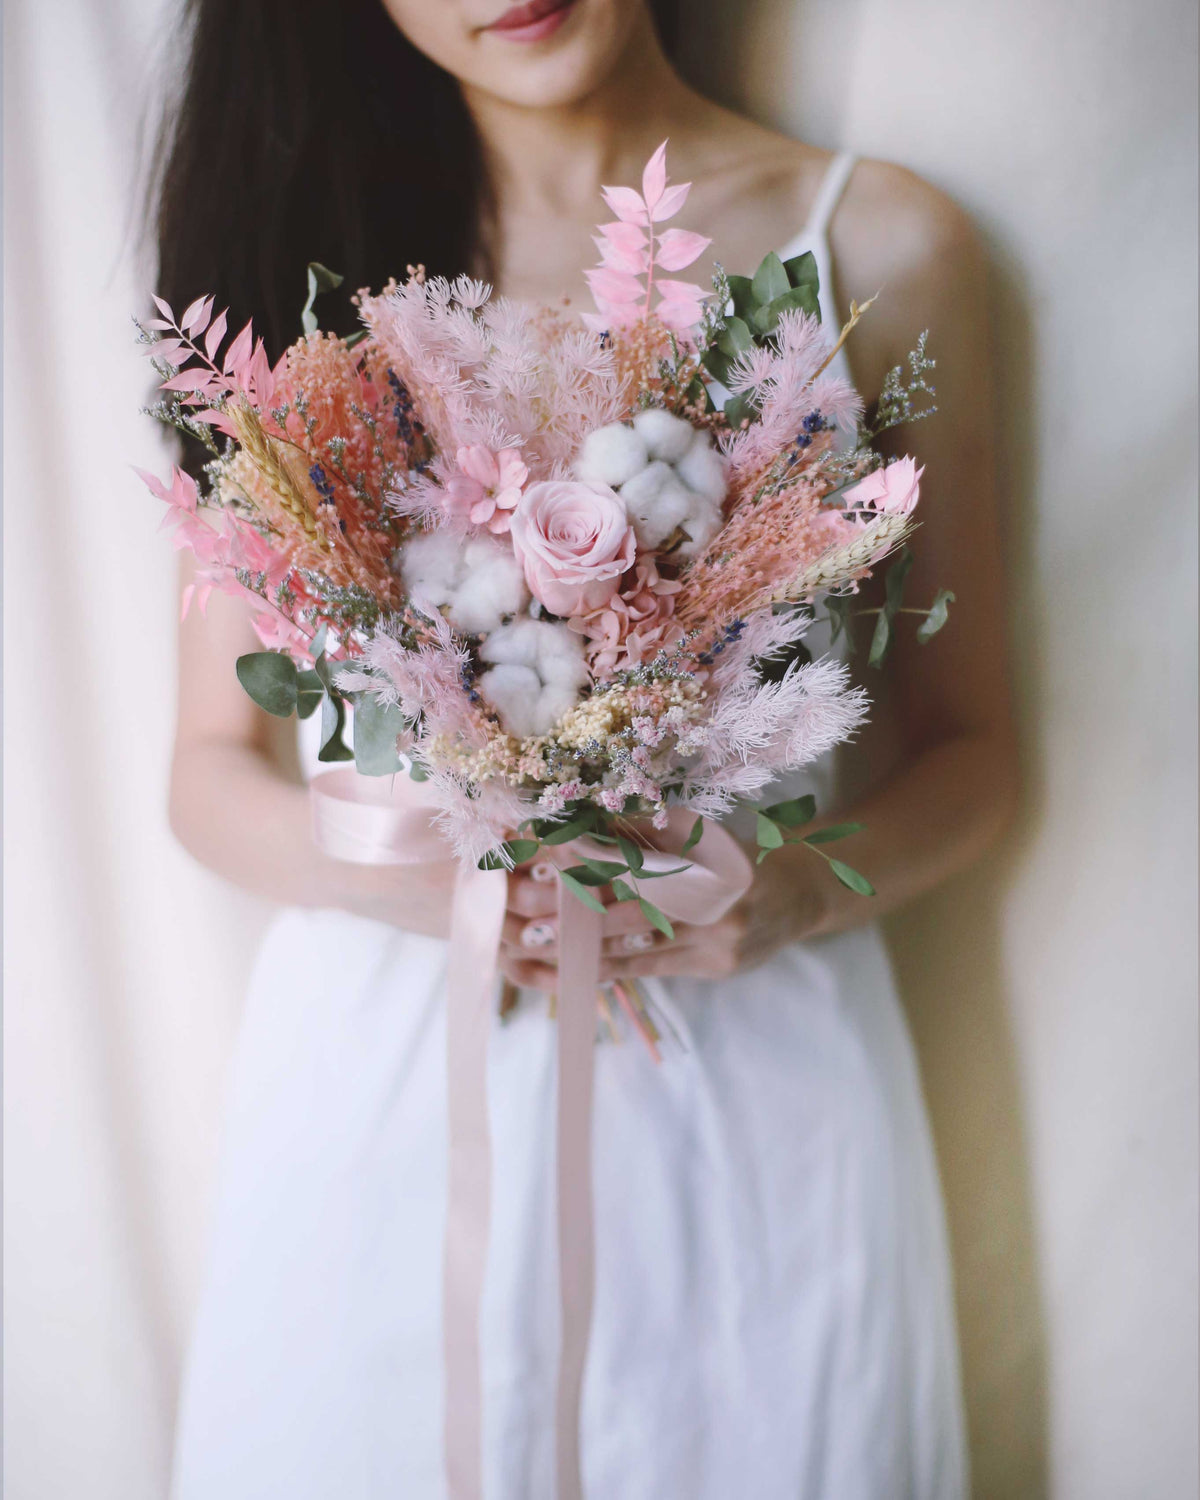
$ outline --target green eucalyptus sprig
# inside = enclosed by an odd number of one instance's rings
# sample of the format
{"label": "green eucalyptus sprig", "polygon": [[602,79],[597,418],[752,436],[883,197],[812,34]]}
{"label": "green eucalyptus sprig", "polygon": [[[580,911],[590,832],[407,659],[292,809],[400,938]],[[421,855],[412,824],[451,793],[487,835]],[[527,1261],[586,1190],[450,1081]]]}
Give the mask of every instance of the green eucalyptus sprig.
{"label": "green eucalyptus sprig", "polygon": [[756,834],[759,851],[756,863],[760,864],[774,850],[788,845],[801,843],[825,860],[838,880],[851,891],[864,896],[875,896],[875,889],[867,878],[848,864],[825,853],[821,845],[837,841],[862,831],[864,825],[855,821],[824,827],[806,835],[795,832],[813,821],[816,815],[816,799],[810,794],[769,806],[758,811]]}

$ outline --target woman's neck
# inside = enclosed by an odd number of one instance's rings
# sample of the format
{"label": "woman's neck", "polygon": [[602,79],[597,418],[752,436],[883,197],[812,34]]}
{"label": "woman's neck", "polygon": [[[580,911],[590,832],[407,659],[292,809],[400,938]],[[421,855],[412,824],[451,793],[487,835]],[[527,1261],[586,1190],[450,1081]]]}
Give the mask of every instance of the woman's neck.
{"label": "woman's neck", "polygon": [[668,136],[678,145],[711,106],[678,78],[665,56],[647,17],[645,27],[634,34],[619,66],[600,88],[583,99],[561,107],[523,107],[464,86],[464,97],[479,132],[496,203],[504,213],[594,222],[601,184],[640,181],[641,168],[657,145]]}

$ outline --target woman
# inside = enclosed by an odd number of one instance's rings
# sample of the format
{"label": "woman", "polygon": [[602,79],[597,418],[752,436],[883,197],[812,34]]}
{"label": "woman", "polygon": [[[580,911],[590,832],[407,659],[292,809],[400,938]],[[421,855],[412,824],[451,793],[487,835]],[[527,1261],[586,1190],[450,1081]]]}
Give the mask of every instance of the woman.
{"label": "woman", "polygon": [[[869,400],[924,326],[931,330],[943,416],[919,429],[925,522],[909,587],[919,599],[948,583],[960,600],[951,627],[923,652],[904,640],[890,666],[895,746],[865,793],[834,808],[828,767],[813,776],[825,811],[865,823],[852,855],[880,892],[870,904],[842,888],[801,847],[778,852],[728,919],[660,943],[622,914],[606,940],[606,974],[647,976],[685,1045],[657,1070],[631,1045],[598,1049],[595,1114],[597,1294],[582,1421],[584,1483],[592,1500],[958,1500],[965,1484],[949,1279],[936,1180],[914,1064],[879,938],[867,924],[967,865],[1001,828],[1014,798],[990,450],[991,410],[981,257],[961,214],[935,191],[894,166],[843,159],[765,131],[696,95],[671,70],[668,15],[644,0],[362,0],[338,7],[297,0],[202,0],[161,211],[162,289],[172,299],[211,289],[281,346],[295,333],[290,294],[310,257],[376,286],[408,262],[485,273],[504,294],[582,303],[601,183],[630,181],[665,136],[673,178],[694,182],[686,219],[727,267],[749,270],[769,248],[816,251],[826,322],[885,287],[851,344],[857,384]],[[445,1199],[442,981],[452,868],[364,869],[328,861],[311,844],[306,792],[231,669],[255,640],[235,603],[217,600],[184,626],[171,820],[181,840],[209,867],[284,906],[257,965],[235,1070],[211,1270],[186,1375],[177,1451],[176,1500],[438,1500],[441,1494],[440,1255]],[[524,874],[511,877],[502,967],[527,993],[491,1048],[496,1200],[484,1318],[487,1494],[495,1500],[552,1500],[556,1332],[552,1177],[553,1027],[543,995],[556,983],[552,887]]]}

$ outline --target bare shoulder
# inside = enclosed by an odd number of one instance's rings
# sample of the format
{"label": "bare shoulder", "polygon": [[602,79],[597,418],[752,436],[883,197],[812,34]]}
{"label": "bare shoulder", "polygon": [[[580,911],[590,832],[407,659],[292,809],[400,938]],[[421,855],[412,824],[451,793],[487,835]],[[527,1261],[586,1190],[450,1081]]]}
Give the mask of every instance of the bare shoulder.
{"label": "bare shoulder", "polygon": [[857,162],[831,229],[831,246],[845,293],[860,299],[882,286],[901,284],[913,291],[919,283],[937,285],[975,271],[980,255],[978,235],[969,216],[952,198],[910,170],[895,164],[871,158]]}

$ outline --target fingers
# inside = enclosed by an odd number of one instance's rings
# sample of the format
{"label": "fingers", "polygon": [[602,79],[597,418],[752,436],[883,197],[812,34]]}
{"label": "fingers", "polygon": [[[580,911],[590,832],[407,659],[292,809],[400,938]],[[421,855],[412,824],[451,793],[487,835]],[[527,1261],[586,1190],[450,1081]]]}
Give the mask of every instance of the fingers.
{"label": "fingers", "polygon": [[534,864],[530,870],[523,868],[510,875],[507,906],[509,911],[527,919],[548,916],[556,912],[558,896],[554,868],[546,862],[543,867],[550,870],[550,879],[545,879],[542,874],[542,862]]}
{"label": "fingers", "polygon": [[501,953],[499,964],[500,972],[513,983],[522,988],[536,989],[544,992],[553,993],[558,987],[558,974],[555,968],[526,959],[516,957],[511,951]]}

